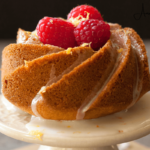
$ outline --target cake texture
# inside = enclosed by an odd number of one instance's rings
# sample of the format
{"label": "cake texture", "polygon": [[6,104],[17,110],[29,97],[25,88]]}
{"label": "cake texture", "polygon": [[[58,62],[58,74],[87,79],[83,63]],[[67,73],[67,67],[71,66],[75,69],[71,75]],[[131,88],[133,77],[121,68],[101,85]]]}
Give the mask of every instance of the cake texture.
{"label": "cake texture", "polygon": [[60,120],[92,119],[128,109],[134,105],[144,94],[150,90],[150,80],[148,62],[145,46],[139,35],[131,28],[123,28],[118,24],[108,23],[110,27],[110,31],[111,35],[108,41],[99,50],[95,51],[90,47],[90,43],[86,43],[80,46],[66,49],[48,44],[42,44],[37,36],[36,31],[32,32],[27,32],[21,29],[18,30],[17,40],[17,44],[11,44],[4,48],[2,55],[2,92],[5,98],[14,105],[24,111],[30,114],[47,119]]}
{"label": "cake texture", "polygon": [[70,48],[67,50],[54,46],[37,44],[12,44],[8,46],[3,50],[2,63],[2,85],[3,83],[2,91],[5,97],[16,106],[25,111],[33,115],[34,113],[31,106],[33,100],[42,87],[46,87],[40,92],[40,97],[36,105],[37,113],[44,118],[49,119],[61,119],[66,120],[83,119],[88,119],[95,118],[117,112],[122,110],[127,109],[136,103],[142,95],[148,91],[150,87],[149,78],[148,60],[147,59],[145,47],[143,42],[137,33],[132,29],[126,28],[124,29],[118,29],[112,30],[110,39],[99,51],[95,52],[89,47],[80,47]]}

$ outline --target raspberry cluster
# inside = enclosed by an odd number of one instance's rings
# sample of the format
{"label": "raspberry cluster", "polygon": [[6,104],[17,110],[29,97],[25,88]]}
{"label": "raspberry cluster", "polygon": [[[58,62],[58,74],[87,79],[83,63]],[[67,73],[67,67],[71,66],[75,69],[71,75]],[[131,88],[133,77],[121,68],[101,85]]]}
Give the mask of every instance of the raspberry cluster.
{"label": "raspberry cluster", "polygon": [[110,37],[110,26],[105,22],[103,20],[99,11],[95,8],[91,6],[87,5],[80,5],[71,10],[72,11],[68,14],[67,21],[59,18],[45,17],[39,21],[39,22],[36,29],[40,41],[45,44],[49,44],[61,47],[67,49],[68,47],[72,47],[79,46],[84,43],[88,43],[94,50],[97,50],[105,44]]}

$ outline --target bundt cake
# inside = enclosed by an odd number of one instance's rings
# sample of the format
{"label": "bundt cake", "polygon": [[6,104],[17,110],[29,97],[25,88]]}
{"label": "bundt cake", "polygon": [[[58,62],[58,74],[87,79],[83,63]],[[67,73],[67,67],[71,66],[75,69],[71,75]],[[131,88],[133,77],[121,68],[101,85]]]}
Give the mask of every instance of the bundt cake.
{"label": "bundt cake", "polygon": [[48,44],[44,44],[40,41],[36,32],[27,32],[21,29],[19,29],[17,37],[17,44],[11,44],[4,48],[2,55],[2,92],[5,98],[20,109],[33,115],[47,119],[60,120],[91,119],[107,115],[127,109],[134,105],[146,92],[150,90],[150,82],[148,61],[144,44],[139,35],[131,28],[123,28],[118,24],[109,23],[111,36],[103,46],[99,50],[95,51],[90,47],[90,43],[66,49],[56,46]]}

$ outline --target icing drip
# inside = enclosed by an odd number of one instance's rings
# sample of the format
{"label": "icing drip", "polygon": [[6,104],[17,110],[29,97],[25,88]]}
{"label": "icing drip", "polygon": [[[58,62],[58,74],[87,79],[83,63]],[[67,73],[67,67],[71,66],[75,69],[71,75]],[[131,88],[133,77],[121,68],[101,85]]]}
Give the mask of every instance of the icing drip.
{"label": "icing drip", "polygon": [[37,106],[37,102],[41,100],[42,100],[42,98],[40,94],[40,92],[39,92],[32,101],[31,108],[32,108],[32,112],[38,117],[42,118],[42,117],[38,112],[36,106]]}
{"label": "icing drip", "polygon": [[[80,56],[80,51],[77,51],[78,55],[78,58],[77,59],[72,65],[62,72],[63,73],[57,76],[54,75],[54,72],[52,76],[51,74],[51,77],[46,86],[49,86],[53,84],[54,83],[55,83],[61,79],[63,75],[67,74],[68,73],[72,70],[82,62],[82,60],[85,60],[86,56],[83,55],[85,54],[81,55]],[[53,72],[55,71],[52,71],[52,73]],[[54,70],[54,68],[52,69]]]}
{"label": "icing drip", "polygon": [[55,73],[55,69],[53,64],[52,67],[50,75],[50,79],[46,85],[47,86],[42,87],[40,91],[39,92],[32,101],[31,108],[34,114],[37,116],[42,118],[40,114],[38,113],[37,108],[37,103],[41,100],[43,100],[43,98],[40,93],[42,92],[46,92],[45,89],[46,91],[46,87],[50,86],[60,80],[63,76],[64,75],[68,73],[72,70],[77,66],[83,62],[83,61],[87,59],[87,55],[83,53],[85,53],[84,51],[81,55],[80,50],[79,50],[77,51],[76,51],[78,55],[78,57],[74,63],[60,74],[61,75],[56,76]]}
{"label": "icing drip", "polygon": [[31,107],[34,114],[38,117],[43,118],[38,112],[37,109],[37,103],[42,100],[43,100],[43,99],[40,93],[43,92],[45,92],[46,87],[48,86],[50,81],[51,81],[51,77],[53,79],[55,76],[55,69],[53,64],[51,69],[50,76],[50,80],[46,85],[46,86],[41,87],[40,91],[38,93],[32,101]]}
{"label": "icing drip", "polygon": [[[88,94],[88,96],[84,102],[80,107],[78,110],[77,114],[76,119],[79,120],[83,119],[85,115],[85,113],[90,107],[96,99],[101,92],[107,87],[107,83],[108,83],[116,70],[118,68],[120,59],[119,60],[120,56],[119,54],[118,57],[116,61],[116,63],[112,71],[108,77],[103,84],[101,88],[100,85],[101,87],[101,82],[98,82],[96,86],[95,86],[90,94],[89,96]],[[107,76],[107,73],[109,69],[110,68],[108,68],[105,73]],[[112,56],[111,57],[113,60],[113,53],[111,53]]]}
{"label": "icing drip", "polygon": [[[144,60],[144,56],[142,52],[141,52],[142,50],[140,46],[134,38],[135,37],[132,37],[129,33],[129,35],[131,42],[131,47],[135,58],[136,66],[136,74],[137,74],[133,89],[133,100],[130,105],[129,105],[127,109],[134,105],[139,98],[142,88],[143,75],[142,71],[143,73],[143,65],[144,64],[140,63],[141,65],[140,67],[139,64],[138,60],[141,59],[139,60]],[[139,72],[140,68],[141,67],[142,70]]]}
{"label": "icing drip", "polygon": [[[122,56],[123,55],[119,54],[116,60],[115,65],[111,72],[101,87],[100,88],[101,82],[101,81],[98,82],[96,86],[95,86],[90,94],[86,99],[83,104],[82,104],[78,110],[77,114],[76,119],[80,120],[84,118],[85,114],[85,113],[90,107],[97,98],[101,92],[107,88],[107,85],[108,83],[111,79],[113,75],[119,66],[120,63],[123,62],[126,56],[127,52],[125,50],[125,54]],[[119,49],[120,47],[119,43],[118,45],[119,40],[115,40],[113,41],[112,39],[112,45],[116,50],[116,48]],[[113,51],[111,51],[111,58],[112,60],[114,56],[113,55]],[[104,73],[105,75],[103,76],[107,75],[107,71],[110,69],[107,69]],[[127,41],[127,37],[124,37],[125,44]],[[124,38],[120,35],[119,36],[120,38]]]}
{"label": "icing drip", "polygon": [[134,105],[136,102],[140,94],[140,92],[138,88],[139,82],[139,67],[138,63],[137,56],[134,49],[133,48],[131,44],[131,47],[135,58],[136,68],[135,66],[136,70],[136,78],[134,82],[133,89],[133,100],[131,104],[127,107],[127,109]]}

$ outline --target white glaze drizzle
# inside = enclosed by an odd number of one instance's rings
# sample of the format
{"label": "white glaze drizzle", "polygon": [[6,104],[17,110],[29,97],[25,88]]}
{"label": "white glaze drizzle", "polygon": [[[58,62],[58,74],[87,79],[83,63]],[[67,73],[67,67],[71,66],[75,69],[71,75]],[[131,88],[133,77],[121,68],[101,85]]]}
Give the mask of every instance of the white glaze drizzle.
{"label": "white glaze drizzle", "polygon": [[64,75],[68,73],[72,70],[77,66],[83,62],[83,61],[87,59],[87,55],[83,53],[85,53],[84,51],[81,55],[80,52],[80,50],[79,50],[77,51],[76,51],[78,55],[78,57],[75,62],[60,74],[61,75],[56,76],[55,73],[55,69],[53,64],[52,67],[50,75],[50,79],[46,85],[46,86],[42,87],[41,89],[32,101],[31,108],[33,112],[37,117],[41,117],[42,119],[42,116],[38,113],[37,109],[37,105],[38,101],[42,100],[42,97],[40,93],[42,92],[46,92],[47,91],[43,91],[47,88],[45,87],[50,86],[60,80],[63,76]]}
{"label": "white glaze drizzle", "polygon": [[[96,99],[101,92],[106,88],[107,88],[107,85],[110,80],[112,77],[114,73],[117,69],[119,65],[120,58],[120,54],[119,54],[117,59],[116,62],[116,63],[113,69],[109,75],[107,79],[103,84],[101,88],[97,88],[99,87],[101,83],[100,82],[98,83],[97,84],[92,91],[92,93],[90,93],[90,94],[86,99],[84,103],[82,104],[78,110],[77,114],[76,119],[79,120],[83,119],[85,115],[85,113],[90,107]],[[106,71],[107,73],[107,70]],[[97,90],[98,89],[100,90]]]}
{"label": "white glaze drizzle", "polygon": [[[77,114],[76,119],[79,120],[83,119],[85,115],[85,113],[90,107],[96,99],[101,92],[108,87],[107,86],[108,83],[111,79],[114,73],[117,69],[118,68],[120,63],[123,62],[126,56],[127,52],[125,52],[125,54],[122,58],[120,62],[120,58],[121,54],[118,55],[115,65],[105,82],[103,83],[102,87],[99,88],[101,89],[98,88],[100,84],[100,82],[98,83],[97,84],[92,91],[92,93],[90,93],[90,94],[86,99],[82,105],[80,107],[77,112]],[[117,43],[113,43],[112,41],[112,46],[115,48],[119,49],[119,45]],[[127,42],[127,38],[125,35],[124,41],[125,39],[125,43]],[[113,58],[113,53],[111,50],[111,58]],[[120,36],[121,38],[123,37],[121,36]],[[105,74],[107,71],[106,69],[106,71]],[[99,89],[98,91],[96,90]]]}
{"label": "white glaze drizzle", "polygon": [[46,86],[49,86],[55,83],[61,79],[63,75],[67,74],[68,73],[81,63],[84,58],[85,60],[84,55],[85,54],[81,55],[80,56],[80,51],[77,51],[78,55],[78,57],[76,61],[70,66],[65,70],[62,72],[63,73],[57,76],[54,75],[52,78],[51,77]]}
{"label": "white glaze drizzle", "polygon": [[[37,117],[44,118],[38,113],[37,108],[37,103],[43,99],[40,93],[43,92],[45,92],[45,90],[48,85],[47,83],[46,86],[41,87],[40,91],[39,91],[32,101],[31,106],[32,111]],[[55,76],[55,72],[54,63],[51,68],[50,77],[50,81],[52,77],[53,79]]]}
{"label": "white glaze drizzle", "polygon": [[[131,42],[131,47],[135,58],[136,64],[136,71],[137,73],[136,80],[133,87],[133,100],[129,106],[128,105],[127,109],[134,105],[138,99],[140,95],[142,89],[143,73],[142,74],[142,79],[140,79],[139,67],[138,62],[138,58],[139,56],[141,60],[144,60],[144,56],[141,52],[142,50],[140,46],[137,42],[133,37],[129,35]],[[142,68],[140,69],[143,69],[143,63],[142,65],[141,63],[142,67],[141,65]]]}
{"label": "white glaze drizzle", "polygon": [[139,80],[139,67],[138,63],[137,56],[131,44],[131,49],[132,49],[136,64],[136,78],[134,82],[133,89],[133,99],[131,103],[127,108],[128,109],[136,103],[136,101],[138,98],[140,94],[140,91],[138,90]]}
{"label": "white glaze drizzle", "polygon": [[[77,114],[76,119],[79,120],[83,119],[85,115],[85,113],[90,107],[96,99],[98,96],[106,86],[108,82],[109,82],[111,78],[118,66],[119,57],[118,56],[116,63],[116,64],[113,69],[112,71],[105,82],[104,83],[102,87],[100,89],[98,88],[101,84],[99,81],[96,86],[95,86],[90,94],[86,99],[84,103],[82,104],[78,110]],[[99,89],[98,91],[96,90]],[[87,102],[88,100],[88,104]]]}
{"label": "white glaze drizzle", "polygon": [[[34,98],[32,101],[31,106],[32,111],[34,114],[35,115],[38,117],[43,118],[38,112],[37,110],[37,106],[36,108],[38,102],[43,99],[41,99],[42,97],[40,93],[39,91],[38,93]],[[42,88],[41,87],[41,89],[42,89]]]}

